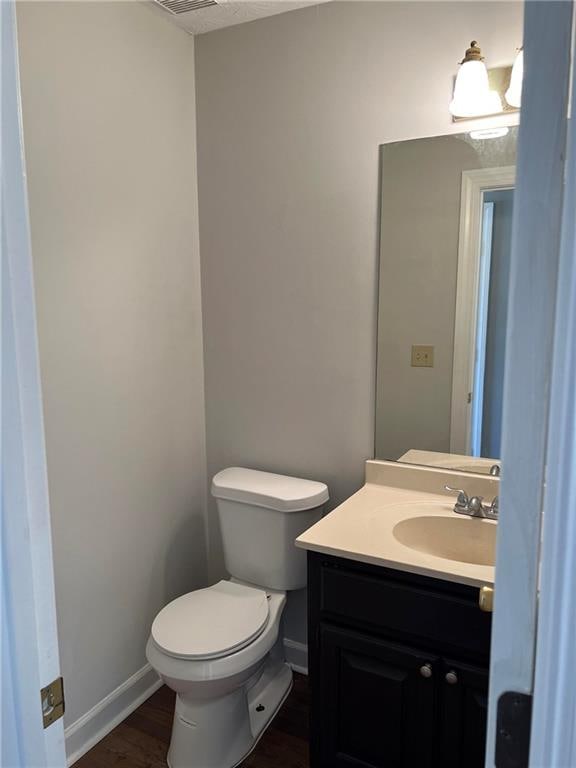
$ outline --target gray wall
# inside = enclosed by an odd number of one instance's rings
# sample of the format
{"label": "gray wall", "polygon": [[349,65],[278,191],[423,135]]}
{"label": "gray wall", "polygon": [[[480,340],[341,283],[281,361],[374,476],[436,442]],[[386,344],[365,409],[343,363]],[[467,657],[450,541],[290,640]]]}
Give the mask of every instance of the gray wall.
{"label": "gray wall", "polygon": [[206,557],[203,518],[205,499],[205,452],[199,261],[197,238],[193,39],[137,2],[19,3],[18,18],[25,133],[55,563],[56,593],[62,667],[66,682],[67,724],[72,723],[143,667],[145,645],[154,616],[170,598],[206,583]]}
{"label": "gray wall", "polygon": [[[506,137],[475,142],[466,134],[387,144],[382,149],[382,194],[377,393],[376,398],[376,457],[395,460],[411,449],[450,452],[451,403],[462,171],[487,167],[515,165],[517,130],[513,129]],[[411,348],[413,344],[434,345],[434,368],[411,367]]]}
{"label": "gray wall", "polygon": [[[334,506],[363,484],[363,461],[373,455],[378,253],[378,146],[385,142],[454,131],[447,108],[457,63],[470,39],[479,38],[494,65],[510,63],[523,36],[521,3],[426,3],[334,2],[206,34],[196,40],[198,156],[208,460],[209,476],[226,465],[245,465],[323,480],[329,485]],[[212,504],[209,519],[209,546],[213,578],[222,572],[220,537]],[[288,634],[299,640],[305,637],[301,595],[288,608]],[[431,56],[422,61],[422,42]]]}

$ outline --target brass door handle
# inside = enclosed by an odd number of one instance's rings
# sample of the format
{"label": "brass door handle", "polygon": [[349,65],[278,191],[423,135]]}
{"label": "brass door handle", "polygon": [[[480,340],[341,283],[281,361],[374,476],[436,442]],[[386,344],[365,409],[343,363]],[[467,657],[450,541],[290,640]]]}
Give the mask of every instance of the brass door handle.
{"label": "brass door handle", "polygon": [[487,612],[493,612],[493,607],[494,591],[493,587],[484,586],[479,589],[479,606],[482,611]]}

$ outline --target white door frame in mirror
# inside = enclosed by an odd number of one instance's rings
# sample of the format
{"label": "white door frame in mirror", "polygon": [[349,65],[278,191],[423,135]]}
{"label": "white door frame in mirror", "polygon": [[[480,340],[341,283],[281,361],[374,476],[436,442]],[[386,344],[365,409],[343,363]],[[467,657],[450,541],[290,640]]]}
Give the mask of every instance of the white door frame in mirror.
{"label": "white door frame in mirror", "polygon": [[464,171],[462,176],[458,257],[451,410],[450,453],[470,455],[474,454],[472,422],[475,379],[482,361],[476,358],[477,334],[482,321],[479,310],[483,309],[484,320],[487,312],[487,292],[483,303],[480,296],[480,275],[490,267],[485,263],[490,251],[482,253],[482,214],[484,193],[489,190],[508,189],[515,186],[515,165]]}

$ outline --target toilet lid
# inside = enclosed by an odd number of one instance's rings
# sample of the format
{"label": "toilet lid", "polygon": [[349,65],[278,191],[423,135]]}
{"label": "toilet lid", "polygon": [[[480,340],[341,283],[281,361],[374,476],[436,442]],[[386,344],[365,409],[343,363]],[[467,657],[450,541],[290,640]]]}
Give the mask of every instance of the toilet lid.
{"label": "toilet lid", "polygon": [[166,654],[180,658],[195,659],[213,659],[236,652],[247,645],[263,631],[268,619],[268,597],[264,590],[227,581],[222,581],[208,588],[197,590],[179,597],[162,609],[154,621],[151,632],[154,642]]}

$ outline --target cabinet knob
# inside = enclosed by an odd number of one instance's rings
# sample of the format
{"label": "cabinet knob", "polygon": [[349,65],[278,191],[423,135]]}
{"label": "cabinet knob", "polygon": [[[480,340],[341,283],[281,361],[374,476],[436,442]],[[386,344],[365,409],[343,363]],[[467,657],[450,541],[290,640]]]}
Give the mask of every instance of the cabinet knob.
{"label": "cabinet knob", "polygon": [[432,677],[433,671],[432,672],[432,667],[430,663],[426,663],[420,667],[420,673],[423,677],[428,678]]}
{"label": "cabinet knob", "polygon": [[458,677],[456,673],[452,670],[448,672],[447,672],[445,676],[445,679],[448,684],[453,685],[457,684],[458,682]]}

